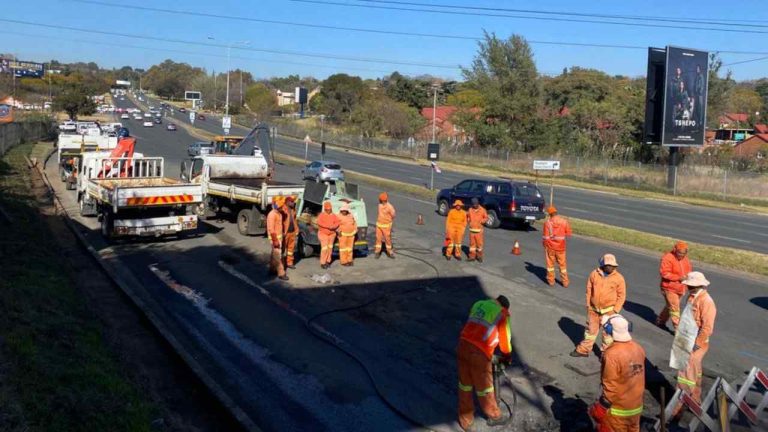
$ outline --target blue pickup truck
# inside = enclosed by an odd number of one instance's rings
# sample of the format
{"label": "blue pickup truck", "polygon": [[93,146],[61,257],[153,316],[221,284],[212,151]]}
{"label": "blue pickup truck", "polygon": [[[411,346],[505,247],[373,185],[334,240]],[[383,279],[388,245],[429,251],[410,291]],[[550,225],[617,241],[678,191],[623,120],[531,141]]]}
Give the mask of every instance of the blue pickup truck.
{"label": "blue pickup truck", "polygon": [[459,199],[468,207],[472,198],[476,197],[487,210],[489,219],[485,226],[492,228],[498,228],[504,220],[529,225],[545,217],[545,201],[537,186],[533,183],[516,181],[467,179],[450,188],[440,190],[436,197],[437,211],[440,215],[446,216],[454,200]]}

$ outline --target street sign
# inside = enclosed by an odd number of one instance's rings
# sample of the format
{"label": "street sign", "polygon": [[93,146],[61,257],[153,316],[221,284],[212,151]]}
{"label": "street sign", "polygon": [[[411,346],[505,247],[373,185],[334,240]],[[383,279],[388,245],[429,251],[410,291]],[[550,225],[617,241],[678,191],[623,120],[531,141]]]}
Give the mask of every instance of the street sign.
{"label": "street sign", "polygon": [[224,135],[229,135],[230,131],[230,128],[224,128]]}
{"label": "street sign", "polygon": [[560,170],[560,161],[552,160],[533,160],[533,170]]}
{"label": "street sign", "polygon": [[428,144],[427,155],[427,159],[431,161],[435,161],[439,160],[439,153],[440,147],[439,143],[430,143]]}
{"label": "street sign", "polygon": [[194,111],[190,111],[189,114],[189,120],[193,125],[195,120],[196,114]]}
{"label": "street sign", "polygon": [[225,134],[226,136],[229,132],[228,131],[231,127],[231,117],[229,116],[225,116],[223,117],[222,118],[222,128],[225,129]]}

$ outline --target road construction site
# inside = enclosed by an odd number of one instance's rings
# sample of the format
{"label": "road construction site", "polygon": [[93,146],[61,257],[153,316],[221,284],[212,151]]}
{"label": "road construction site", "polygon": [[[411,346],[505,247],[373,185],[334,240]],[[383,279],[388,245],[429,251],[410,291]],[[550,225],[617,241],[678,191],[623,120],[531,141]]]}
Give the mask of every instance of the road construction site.
{"label": "road construction site", "polygon": [[[446,261],[441,257],[445,219],[435,213],[435,202],[389,190],[390,201],[399,211],[394,226],[395,260],[358,257],[353,268],[334,266],[322,271],[315,256],[300,260],[287,281],[278,281],[266,273],[270,246],[264,238],[241,236],[233,222],[213,218],[201,220],[197,234],[180,238],[105,242],[96,219],[78,216],[77,197],[57,180],[57,164],[49,162],[44,169],[60,201],[85,243],[158,324],[246,428],[268,430],[456,430],[456,343],[470,307],[478,299],[504,294],[511,300],[512,338],[515,362],[508,370],[509,383],[501,393],[516,412],[513,423],[502,430],[578,431],[592,428],[586,409],[600,394],[599,358],[574,359],[567,355],[582,338],[585,317],[584,288],[587,277],[604,253],[615,254],[627,283],[626,317],[634,322],[634,338],[646,349],[648,377],[644,416],[649,424],[659,411],[660,388],[671,396],[675,372],[667,366],[673,336],[653,324],[663,301],[659,293],[658,255],[576,235],[568,244],[570,287],[547,286],[539,226],[525,230],[513,227],[485,231],[485,262]],[[761,330],[768,307],[765,278],[694,263],[694,268],[707,274],[719,312],[711,347],[705,362],[705,386],[714,376],[737,379],[753,366],[768,369],[768,337]],[[147,155],[165,157],[168,175],[175,176],[188,144],[196,140],[183,130],[171,133],[159,128],[134,129],[138,150]],[[359,194],[368,205],[368,221],[375,221],[377,188],[362,183]],[[283,165],[277,171],[276,182],[301,183],[298,167]],[[521,255],[509,254],[515,241],[519,241]],[[401,179],[380,169],[380,177]],[[415,224],[421,215],[424,225]]]}

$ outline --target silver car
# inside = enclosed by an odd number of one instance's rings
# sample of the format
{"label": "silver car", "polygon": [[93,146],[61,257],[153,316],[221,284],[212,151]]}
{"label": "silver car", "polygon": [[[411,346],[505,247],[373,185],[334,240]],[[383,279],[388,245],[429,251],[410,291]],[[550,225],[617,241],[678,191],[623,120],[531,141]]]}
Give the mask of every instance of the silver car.
{"label": "silver car", "polygon": [[344,172],[340,164],[332,161],[314,161],[307,164],[302,170],[302,172],[304,179],[312,179],[319,182],[344,180]]}
{"label": "silver car", "polygon": [[197,142],[189,144],[187,152],[189,156],[200,156],[209,154],[213,154],[214,147],[212,143],[208,142]]}

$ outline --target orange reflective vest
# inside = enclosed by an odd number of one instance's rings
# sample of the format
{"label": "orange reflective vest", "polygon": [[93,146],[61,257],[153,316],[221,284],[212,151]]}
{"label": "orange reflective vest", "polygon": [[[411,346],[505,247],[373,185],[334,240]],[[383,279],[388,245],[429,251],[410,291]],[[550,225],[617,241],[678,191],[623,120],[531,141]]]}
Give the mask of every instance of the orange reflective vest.
{"label": "orange reflective vest", "polygon": [[497,345],[504,354],[511,354],[511,343],[510,316],[508,310],[504,309],[496,300],[489,299],[477,301],[471,308],[469,318],[461,333],[460,338],[474,345],[484,352],[487,358],[490,360]]}
{"label": "orange reflective vest", "polygon": [[465,228],[467,223],[467,214],[465,210],[461,209],[454,209],[449,210],[446,220],[446,230],[450,230],[452,228]]}
{"label": "orange reflective vest", "polygon": [[378,213],[376,225],[378,228],[382,228],[384,229],[392,227],[392,223],[395,217],[396,213],[394,206],[388,202],[386,203],[379,203],[378,208]]}
{"label": "orange reflective vest", "polygon": [[319,230],[319,234],[328,235],[333,234],[338,228],[340,223],[339,219],[337,215],[333,213],[327,213],[324,211],[318,215],[317,219],[317,223]]}
{"label": "orange reflective vest", "polygon": [[688,301],[691,301],[693,316],[699,329],[695,344],[703,348],[709,346],[709,339],[713,332],[717,310],[713,300],[705,288],[695,297],[690,293]]}
{"label": "orange reflective vest", "polygon": [[572,232],[570,224],[568,220],[556,214],[544,223],[542,237],[544,245],[547,248],[556,251],[566,251],[566,238],[571,236]]}
{"label": "orange reflective vest", "polygon": [[602,270],[598,268],[591,273],[587,282],[586,299],[588,308],[601,315],[611,312],[619,313],[623,307],[626,297],[626,284],[622,275],[616,269],[610,274],[605,274]]}
{"label": "orange reflective vest", "polygon": [[286,206],[284,216],[284,233],[298,233],[298,224],[297,219],[296,210]]}
{"label": "orange reflective vest", "polygon": [[469,229],[470,233],[479,233],[483,231],[484,224],[488,221],[488,216],[487,212],[485,208],[480,206],[476,209],[471,206],[467,212],[468,214]]}
{"label": "orange reflective vest", "polygon": [[356,235],[357,229],[356,222],[353,215],[350,213],[346,215],[340,214],[338,215],[339,225],[339,232],[342,237],[352,237]]}
{"label": "orange reflective vest", "polygon": [[283,213],[278,209],[272,209],[269,213],[267,217],[267,232],[271,242],[282,242],[284,230],[283,225]]}
{"label": "orange reflective vest", "polygon": [[660,271],[661,281],[660,285],[661,289],[673,292],[679,295],[685,294],[686,286],[679,282],[684,279],[688,273],[692,272],[692,266],[687,256],[679,261],[673,252],[668,252],[662,257],[660,265]]}
{"label": "orange reflective vest", "polygon": [[614,342],[604,351],[601,360],[602,364],[601,368],[603,396],[611,404],[609,411],[613,416],[620,417],[638,416],[643,410],[643,397],[645,389],[645,352],[641,346],[632,340],[625,342]]}

